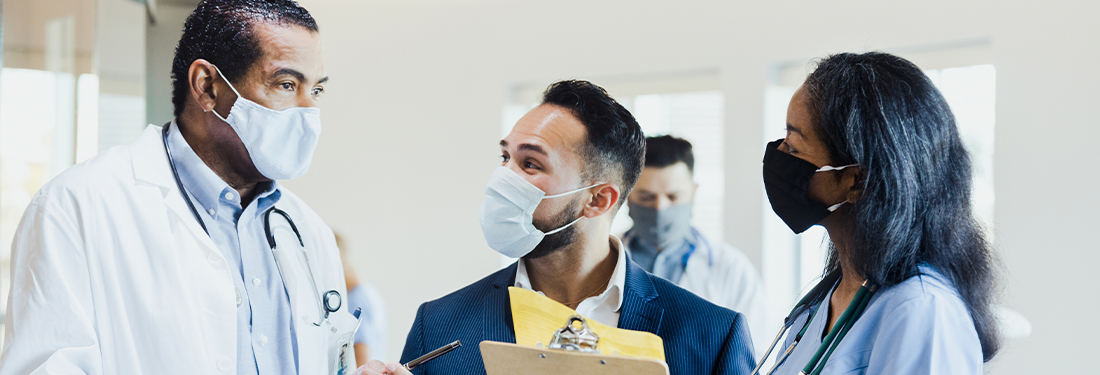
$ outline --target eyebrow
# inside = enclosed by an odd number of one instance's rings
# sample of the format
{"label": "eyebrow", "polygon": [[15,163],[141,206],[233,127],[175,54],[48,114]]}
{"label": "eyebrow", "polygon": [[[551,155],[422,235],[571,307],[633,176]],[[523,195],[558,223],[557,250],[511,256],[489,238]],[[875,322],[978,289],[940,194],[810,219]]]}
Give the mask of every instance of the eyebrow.
{"label": "eyebrow", "polygon": [[[523,150],[535,152],[544,155],[548,155],[546,151],[540,146],[535,144],[523,143],[518,146],[518,150]],[[508,145],[507,141],[501,139],[500,146],[506,148]]]}
{"label": "eyebrow", "polygon": [[786,126],[786,130],[789,131],[799,134],[804,136],[803,132],[799,129],[788,123]]}
{"label": "eyebrow", "polygon": [[[288,68],[281,68],[274,72],[271,76],[275,77],[283,75],[289,75],[294,77],[300,82],[305,82],[306,79],[304,74],[294,69]],[[329,77],[325,77],[320,79],[316,84],[321,84],[326,83],[329,79]]]}

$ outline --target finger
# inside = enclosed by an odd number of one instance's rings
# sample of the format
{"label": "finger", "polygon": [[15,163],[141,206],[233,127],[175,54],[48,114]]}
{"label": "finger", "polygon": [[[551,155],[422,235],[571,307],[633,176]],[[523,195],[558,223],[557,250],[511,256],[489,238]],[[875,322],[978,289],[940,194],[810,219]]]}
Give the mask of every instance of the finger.
{"label": "finger", "polygon": [[364,365],[360,367],[356,370],[355,375],[384,375],[389,373],[387,369],[385,364],[377,360],[373,360]]}
{"label": "finger", "polygon": [[388,374],[397,375],[412,375],[410,371],[406,370],[403,365],[396,363],[390,363],[386,365],[387,371],[388,369]]}

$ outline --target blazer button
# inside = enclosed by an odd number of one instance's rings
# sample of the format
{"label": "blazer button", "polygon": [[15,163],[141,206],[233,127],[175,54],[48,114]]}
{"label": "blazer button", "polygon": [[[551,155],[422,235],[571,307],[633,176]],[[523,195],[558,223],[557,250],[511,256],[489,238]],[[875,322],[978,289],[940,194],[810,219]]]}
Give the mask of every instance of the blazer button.
{"label": "blazer button", "polygon": [[218,369],[221,371],[228,371],[232,365],[232,361],[227,357],[222,357],[222,358],[218,360],[217,365]]}
{"label": "blazer button", "polygon": [[219,258],[216,254],[210,253],[207,258],[208,262],[215,265],[218,263],[220,259]]}

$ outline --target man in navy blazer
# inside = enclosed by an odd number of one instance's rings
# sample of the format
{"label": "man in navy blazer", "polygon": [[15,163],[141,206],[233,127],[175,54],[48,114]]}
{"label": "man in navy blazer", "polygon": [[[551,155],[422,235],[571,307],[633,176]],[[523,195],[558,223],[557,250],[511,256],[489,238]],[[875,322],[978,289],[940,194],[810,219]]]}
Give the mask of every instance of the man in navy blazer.
{"label": "man in navy blazer", "polygon": [[[501,141],[502,162],[487,184],[479,221],[490,248],[521,261],[440,299],[421,304],[400,360],[405,363],[457,339],[466,346],[414,369],[414,375],[486,374],[478,344],[486,340],[515,343],[515,338],[508,287],[531,289],[567,306],[590,319],[620,328],[654,333],[663,339],[666,360],[672,375],[725,374],[749,374],[755,363],[746,320],[742,314],[712,304],[689,292],[648,273],[632,263],[618,239],[610,235],[610,223],[640,175],[644,160],[645,137],[633,116],[601,88],[589,82],[572,80],[555,83],[544,92],[542,102],[517,122],[510,134]],[[402,369],[386,368],[379,362],[372,362],[363,370],[363,374],[408,374]]]}

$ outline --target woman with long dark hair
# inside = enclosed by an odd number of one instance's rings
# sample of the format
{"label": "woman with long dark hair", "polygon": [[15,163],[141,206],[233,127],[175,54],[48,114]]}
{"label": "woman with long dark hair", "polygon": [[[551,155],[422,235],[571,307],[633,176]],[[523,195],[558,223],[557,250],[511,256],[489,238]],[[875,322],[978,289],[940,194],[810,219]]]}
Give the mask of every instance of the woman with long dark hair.
{"label": "woman with long dark hair", "polygon": [[772,208],[796,234],[816,224],[826,227],[832,244],[823,280],[801,300],[785,321],[786,337],[777,351],[775,374],[982,374],[983,363],[995,356],[1000,344],[992,304],[996,290],[993,252],[971,210],[971,162],[957,131],[954,116],[940,92],[914,63],[886,53],[841,54],[823,59],[794,96],[788,109],[786,138],[770,143],[765,152],[763,178]]}

